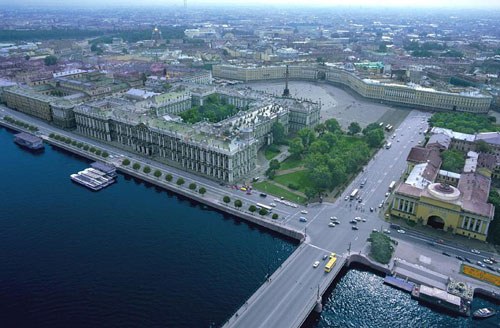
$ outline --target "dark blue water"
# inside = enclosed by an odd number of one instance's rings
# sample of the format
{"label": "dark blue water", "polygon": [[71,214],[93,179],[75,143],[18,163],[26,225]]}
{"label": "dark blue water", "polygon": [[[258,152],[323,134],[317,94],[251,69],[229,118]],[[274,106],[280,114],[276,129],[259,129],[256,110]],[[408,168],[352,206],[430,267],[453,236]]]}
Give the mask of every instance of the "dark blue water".
{"label": "dark blue water", "polygon": [[[303,328],[360,327],[396,327],[429,328],[434,327],[439,328],[494,327],[500,327],[500,321],[498,315],[484,320],[476,320],[443,312],[420,304],[415,300],[411,298],[410,294],[393,288],[383,283],[383,277],[359,267],[355,270],[344,270],[340,278],[331,288],[324,301],[323,313],[311,315]],[[496,304],[481,298],[477,297],[473,300],[472,311],[484,307],[493,307],[500,312],[500,304]]]}
{"label": "dark blue water", "polygon": [[120,175],[119,182],[97,193],[88,190],[71,182],[68,176],[89,166],[87,161],[47,146],[43,154],[35,155],[20,148],[12,142],[12,133],[0,128],[1,187],[0,192],[0,327],[206,327],[222,325],[261,284],[268,273],[273,272],[296,247],[292,242],[223,214]]}
{"label": "dark blue water", "polygon": [[[71,182],[68,175],[89,166],[87,161],[49,146],[44,153],[35,155],[20,148],[12,142],[12,134],[0,127],[0,176],[2,183],[0,190],[0,327],[209,327],[222,325],[261,284],[268,273],[273,272],[296,247],[292,242],[238,220],[135,180],[119,175],[119,182],[95,194]],[[499,327],[498,317],[481,321],[451,316],[420,305],[407,294],[382,284],[383,278],[371,272],[353,270],[346,272],[326,294],[322,315],[311,315],[303,328],[350,327]],[[500,307],[476,297],[472,309],[487,306]]]}

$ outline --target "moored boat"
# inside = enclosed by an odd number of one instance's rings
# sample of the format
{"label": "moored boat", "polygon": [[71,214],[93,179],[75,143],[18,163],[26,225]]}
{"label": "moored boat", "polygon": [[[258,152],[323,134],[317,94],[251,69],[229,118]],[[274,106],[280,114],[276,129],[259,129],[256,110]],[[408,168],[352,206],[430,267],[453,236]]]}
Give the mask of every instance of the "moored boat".
{"label": "moored boat", "polygon": [[473,317],[479,319],[488,318],[495,315],[497,311],[492,308],[482,308],[473,312]]}

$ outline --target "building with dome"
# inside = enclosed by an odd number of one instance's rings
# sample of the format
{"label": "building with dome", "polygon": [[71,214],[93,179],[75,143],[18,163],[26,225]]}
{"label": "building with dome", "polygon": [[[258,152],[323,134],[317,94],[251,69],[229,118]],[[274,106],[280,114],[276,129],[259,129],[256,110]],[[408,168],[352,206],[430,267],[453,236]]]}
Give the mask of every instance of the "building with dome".
{"label": "building with dome", "polygon": [[494,206],[487,202],[490,190],[492,167],[483,157],[489,154],[479,154],[473,151],[468,151],[466,162],[461,174],[447,171],[441,169],[442,160],[440,154],[443,149],[443,143],[432,142],[425,147],[413,147],[407,158],[407,168],[404,181],[395,190],[394,197],[390,205],[390,212],[391,216],[403,219],[449,232],[484,241],[486,240],[490,224],[494,217]]}

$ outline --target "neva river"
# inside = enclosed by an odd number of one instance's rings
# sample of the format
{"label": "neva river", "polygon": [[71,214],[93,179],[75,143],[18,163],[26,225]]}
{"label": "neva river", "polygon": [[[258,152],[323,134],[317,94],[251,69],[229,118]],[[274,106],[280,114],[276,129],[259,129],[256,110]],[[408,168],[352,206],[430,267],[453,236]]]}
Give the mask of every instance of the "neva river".
{"label": "neva river", "polygon": [[[20,148],[12,142],[12,134],[0,127],[1,172],[2,186],[0,195],[0,327],[217,327],[222,325],[239,307],[294,250],[296,245],[291,241],[185,199],[120,175],[116,184],[96,193],[70,182],[69,175],[87,167],[89,162],[65,152],[47,146],[43,154],[33,154]],[[341,277],[326,296],[323,314],[312,314],[304,327],[334,327],[499,327],[498,317],[480,322],[465,318],[449,316],[419,305],[406,294],[382,284],[382,278],[370,272],[351,270]],[[485,306],[498,306],[477,298],[473,308]]]}

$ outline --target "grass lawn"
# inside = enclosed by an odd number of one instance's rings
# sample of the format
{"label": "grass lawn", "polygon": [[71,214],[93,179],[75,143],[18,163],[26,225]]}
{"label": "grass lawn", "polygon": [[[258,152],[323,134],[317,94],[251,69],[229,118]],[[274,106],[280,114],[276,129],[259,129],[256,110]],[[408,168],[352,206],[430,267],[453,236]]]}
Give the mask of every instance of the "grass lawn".
{"label": "grass lawn", "polygon": [[253,187],[258,190],[269,194],[278,197],[283,197],[287,200],[293,202],[303,204],[307,201],[305,197],[300,196],[266,181],[255,183],[254,182]]}
{"label": "grass lawn", "polygon": [[274,149],[270,148],[266,148],[264,152],[265,158],[268,160],[270,160],[277,156],[280,153],[279,150]]}
{"label": "grass lawn", "polygon": [[284,186],[288,187],[290,183],[300,188],[297,190],[304,192],[306,188],[311,186],[310,182],[307,176],[307,170],[301,170],[303,171],[299,171],[287,174],[275,176],[274,181]]}
{"label": "grass lawn", "polygon": [[281,162],[280,169],[281,170],[286,170],[298,167],[302,165],[302,159],[299,158],[294,156],[289,156],[285,161]]}

